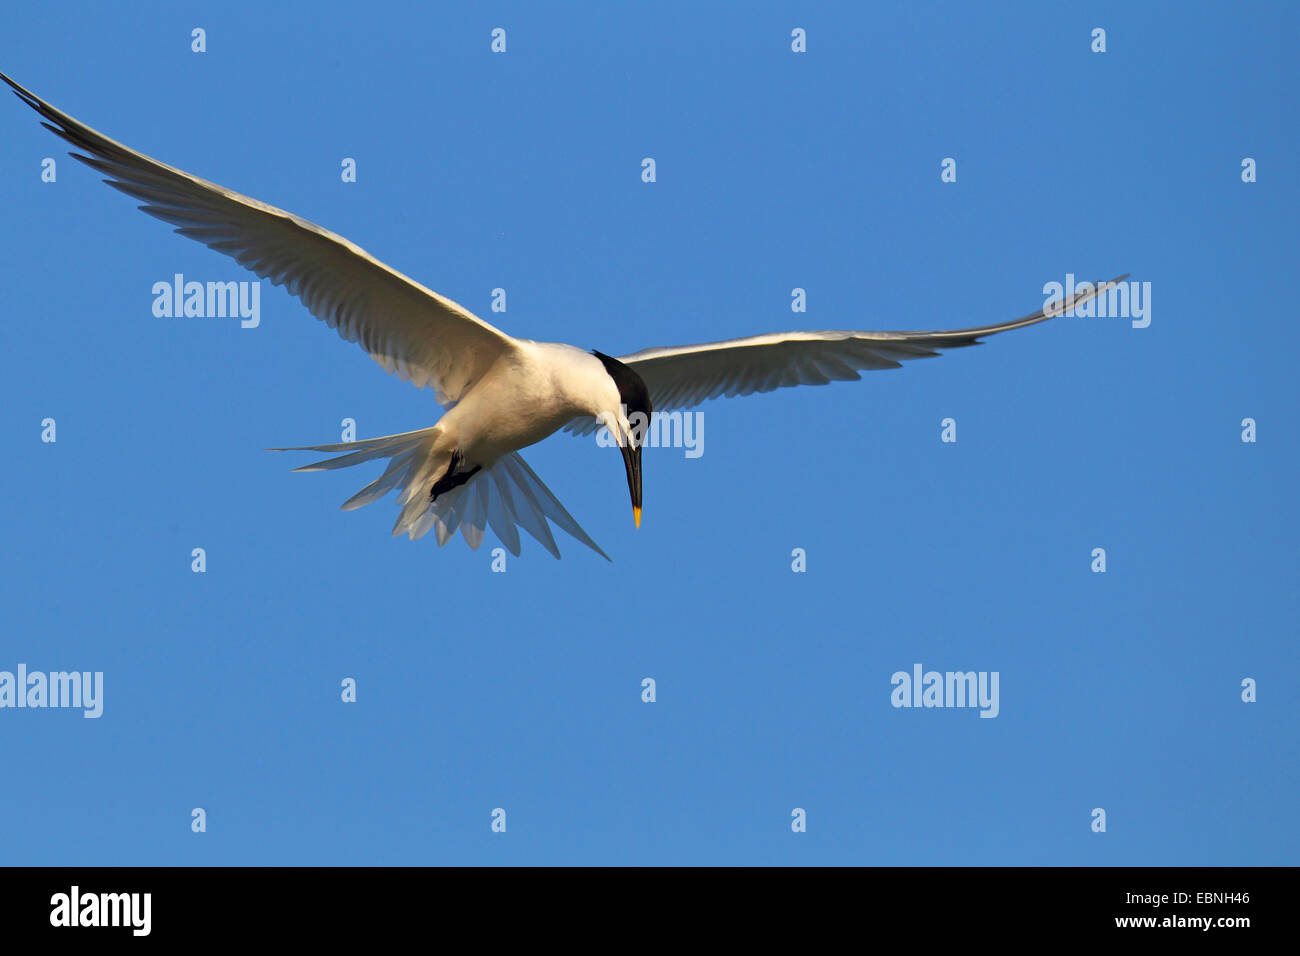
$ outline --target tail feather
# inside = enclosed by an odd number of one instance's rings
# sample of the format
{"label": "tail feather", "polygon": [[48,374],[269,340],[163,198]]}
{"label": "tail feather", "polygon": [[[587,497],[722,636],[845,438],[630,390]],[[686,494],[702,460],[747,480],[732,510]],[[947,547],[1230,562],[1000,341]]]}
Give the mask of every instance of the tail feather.
{"label": "tail feather", "polygon": [[489,526],[512,555],[521,554],[520,527],[558,559],[561,555],[548,521],[607,559],[611,559],[586,533],[518,453],[509,454],[431,503],[428,490],[450,463],[450,453],[436,449],[440,431],[437,427],[348,443],[307,446],[272,450],[303,450],[344,454],[294,469],[298,471],[334,470],[382,458],[390,459],[383,473],[343,503],[343,510],[355,510],[398,489],[399,513],[392,532],[418,539],[433,529],[440,547],[459,531],[471,548],[478,550]]}
{"label": "tail feather", "polygon": [[407,532],[412,539],[422,536],[428,529],[429,522],[421,522],[427,511],[431,510],[426,488],[430,487],[430,481],[411,479],[399,496],[402,507],[392,532],[394,536]]}
{"label": "tail feather", "polygon": [[495,492],[488,513],[489,521],[494,532],[511,553],[518,556],[520,552],[521,542],[516,524],[512,517],[515,512],[508,485],[501,472],[493,471],[491,476],[495,486]]}
{"label": "tail feather", "polygon": [[293,446],[266,449],[273,451],[304,451],[337,452],[342,451],[353,452],[386,448],[411,443],[417,436],[430,438],[438,429],[438,425],[427,428],[385,436],[348,442],[307,446]]}
{"label": "tail feather", "polygon": [[342,510],[353,510],[363,506],[384,496],[407,477],[412,459],[417,449],[393,456],[385,471],[379,478],[367,485],[350,498],[341,506]]}
{"label": "tail feather", "polygon": [[312,472],[350,467],[389,454],[388,449],[382,449],[359,451],[343,455],[293,469],[294,472]]}
{"label": "tail feather", "polygon": [[558,548],[545,517],[544,510],[531,493],[526,484],[513,483],[507,468],[493,469],[505,487],[509,488],[515,507],[513,512],[519,524],[552,554],[558,556]]}
{"label": "tail feather", "polygon": [[516,483],[529,490],[539,505],[541,513],[566,532],[607,559],[611,560],[587,534],[525,461],[516,453],[505,457],[497,465],[504,464]]}
{"label": "tail feather", "polygon": [[413,528],[411,536],[415,538],[422,537],[432,526],[435,531],[435,536],[440,548],[453,537],[460,521],[457,511],[458,500],[463,492],[463,487],[454,490],[443,499],[443,508],[437,509],[430,508]]}
{"label": "tail feather", "polygon": [[464,495],[466,508],[460,524],[461,533],[471,548],[475,550],[481,545],[487,524],[486,501],[493,483],[483,480]]}
{"label": "tail feather", "polygon": [[331,470],[350,466],[378,458],[396,455],[400,451],[417,448],[427,441],[430,450],[438,432],[437,426],[429,428],[354,442],[267,449],[274,451],[291,451],[348,452],[343,455],[293,469],[296,472]]}

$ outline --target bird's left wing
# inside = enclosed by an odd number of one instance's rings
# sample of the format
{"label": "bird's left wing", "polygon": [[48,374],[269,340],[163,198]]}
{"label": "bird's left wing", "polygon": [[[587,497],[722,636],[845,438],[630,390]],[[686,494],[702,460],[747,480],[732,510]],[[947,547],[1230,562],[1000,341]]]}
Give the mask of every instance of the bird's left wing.
{"label": "bird's left wing", "polygon": [[[937,356],[938,350],[978,345],[983,337],[1039,323],[1070,310],[1115,286],[1123,277],[1082,289],[1067,299],[1054,301],[1031,315],[999,324],[947,331],[790,331],[701,344],[647,349],[618,357],[645,379],[654,412],[688,408],[713,398],[740,396],[800,385],[826,385],[833,381],[859,380],[859,371],[897,368],[906,360]],[[594,418],[578,418],[566,428],[582,435],[596,430]]]}
{"label": "bird's left wing", "polygon": [[108,176],[105,183],[146,203],[139,209],[177,227],[175,231],[230,256],[262,278],[283,286],[344,338],[361,345],[380,366],[419,387],[431,385],[440,404],[456,403],[497,358],[514,347],[514,340],[451,300],[441,296],[387,266],[346,239],[290,213],[166,165],[129,148],[88,127],[1,74],[19,97],[48,121],[41,124],[89,155],[73,152],[72,156]]}

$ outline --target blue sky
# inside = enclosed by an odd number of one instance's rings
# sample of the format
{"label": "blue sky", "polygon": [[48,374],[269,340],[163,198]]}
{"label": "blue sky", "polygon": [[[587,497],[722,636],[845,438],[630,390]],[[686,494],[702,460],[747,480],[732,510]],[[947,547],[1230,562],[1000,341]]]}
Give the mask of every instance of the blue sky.
{"label": "blue sky", "polygon": [[[25,5],[8,13],[0,69],[86,123],[154,157],[315,220],[514,334],[612,352],[795,328],[927,329],[994,323],[1036,310],[1046,282],[1129,273],[1151,287],[1151,321],[1069,317],[857,382],[706,404],[705,454],[647,451],[644,526],[633,529],[619,455],[563,434],[525,452],[528,461],[614,560],[611,565],[564,537],[558,563],[534,543],[493,574],[489,549],[392,538],[393,498],[344,514],[336,507],[378,471],[290,474],[305,459],[262,449],[339,440],[344,417],[366,438],[433,424],[434,399],[389,375],[267,283],[256,330],[229,319],[155,318],[151,285],[178,272],[202,281],[253,279],[230,260],[173,234],[77,164],[16,98],[0,106],[3,470],[0,669],[103,671],[104,713],[0,708],[0,862],[23,864],[1293,864],[1297,862],[1297,486],[1295,353],[1296,66],[1283,46],[1298,24],[1284,4],[944,4],[370,5],[274,4]],[[1000,712],[891,707],[891,675],[918,665],[999,673]],[[507,30],[507,52],[488,50],[493,27]],[[190,52],[192,28],[206,29],[207,53]],[[56,182],[41,182],[42,158],[58,159]],[[357,182],[341,182],[342,158],[357,159]],[[1258,182],[1241,182],[1242,158],[1256,159]],[[794,287],[807,289],[807,313],[791,313]],[[793,28],[807,30],[807,53],[790,51]],[[496,287],[507,289],[507,313],[489,311]],[[957,420],[957,443],[939,440],[945,417]],[[657,182],[641,182],[642,158],[656,159]],[[1090,51],[1093,28],[1106,29],[1107,52]],[[946,157],[957,159],[957,182],[939,181]]]}

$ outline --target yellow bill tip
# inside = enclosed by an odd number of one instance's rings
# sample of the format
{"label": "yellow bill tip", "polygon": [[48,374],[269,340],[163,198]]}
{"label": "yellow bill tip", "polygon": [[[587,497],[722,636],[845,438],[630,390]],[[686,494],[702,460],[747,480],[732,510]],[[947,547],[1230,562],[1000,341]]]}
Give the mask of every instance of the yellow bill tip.
{"label": "yellow bill tip", "polygon": [[636,527],[639,529],[641,522],[642,509],[638,506],[634,506],[633,509]]}

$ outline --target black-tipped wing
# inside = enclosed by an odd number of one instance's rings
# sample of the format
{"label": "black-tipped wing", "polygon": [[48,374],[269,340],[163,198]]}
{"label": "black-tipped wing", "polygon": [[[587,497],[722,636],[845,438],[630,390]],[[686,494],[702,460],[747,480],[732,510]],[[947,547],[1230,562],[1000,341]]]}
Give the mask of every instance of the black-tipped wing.
{"label": "black-tipped wing", "polygon": [[431,385],[440,404],[455,403],[501,354],[513,347],[513,340],[456,303],[437,294],[387,266],[351,242],[300,217],[153,160],[89,128],[1,74],[19,97],[48,121],[41,124],[84,152],[71,155],[107,176],[106,183],[146,204],[138,208],[177,227],[175,231],[228,255],[259,276],[285,288],[345,339],[361,345],[379,365],[420,387]]}

